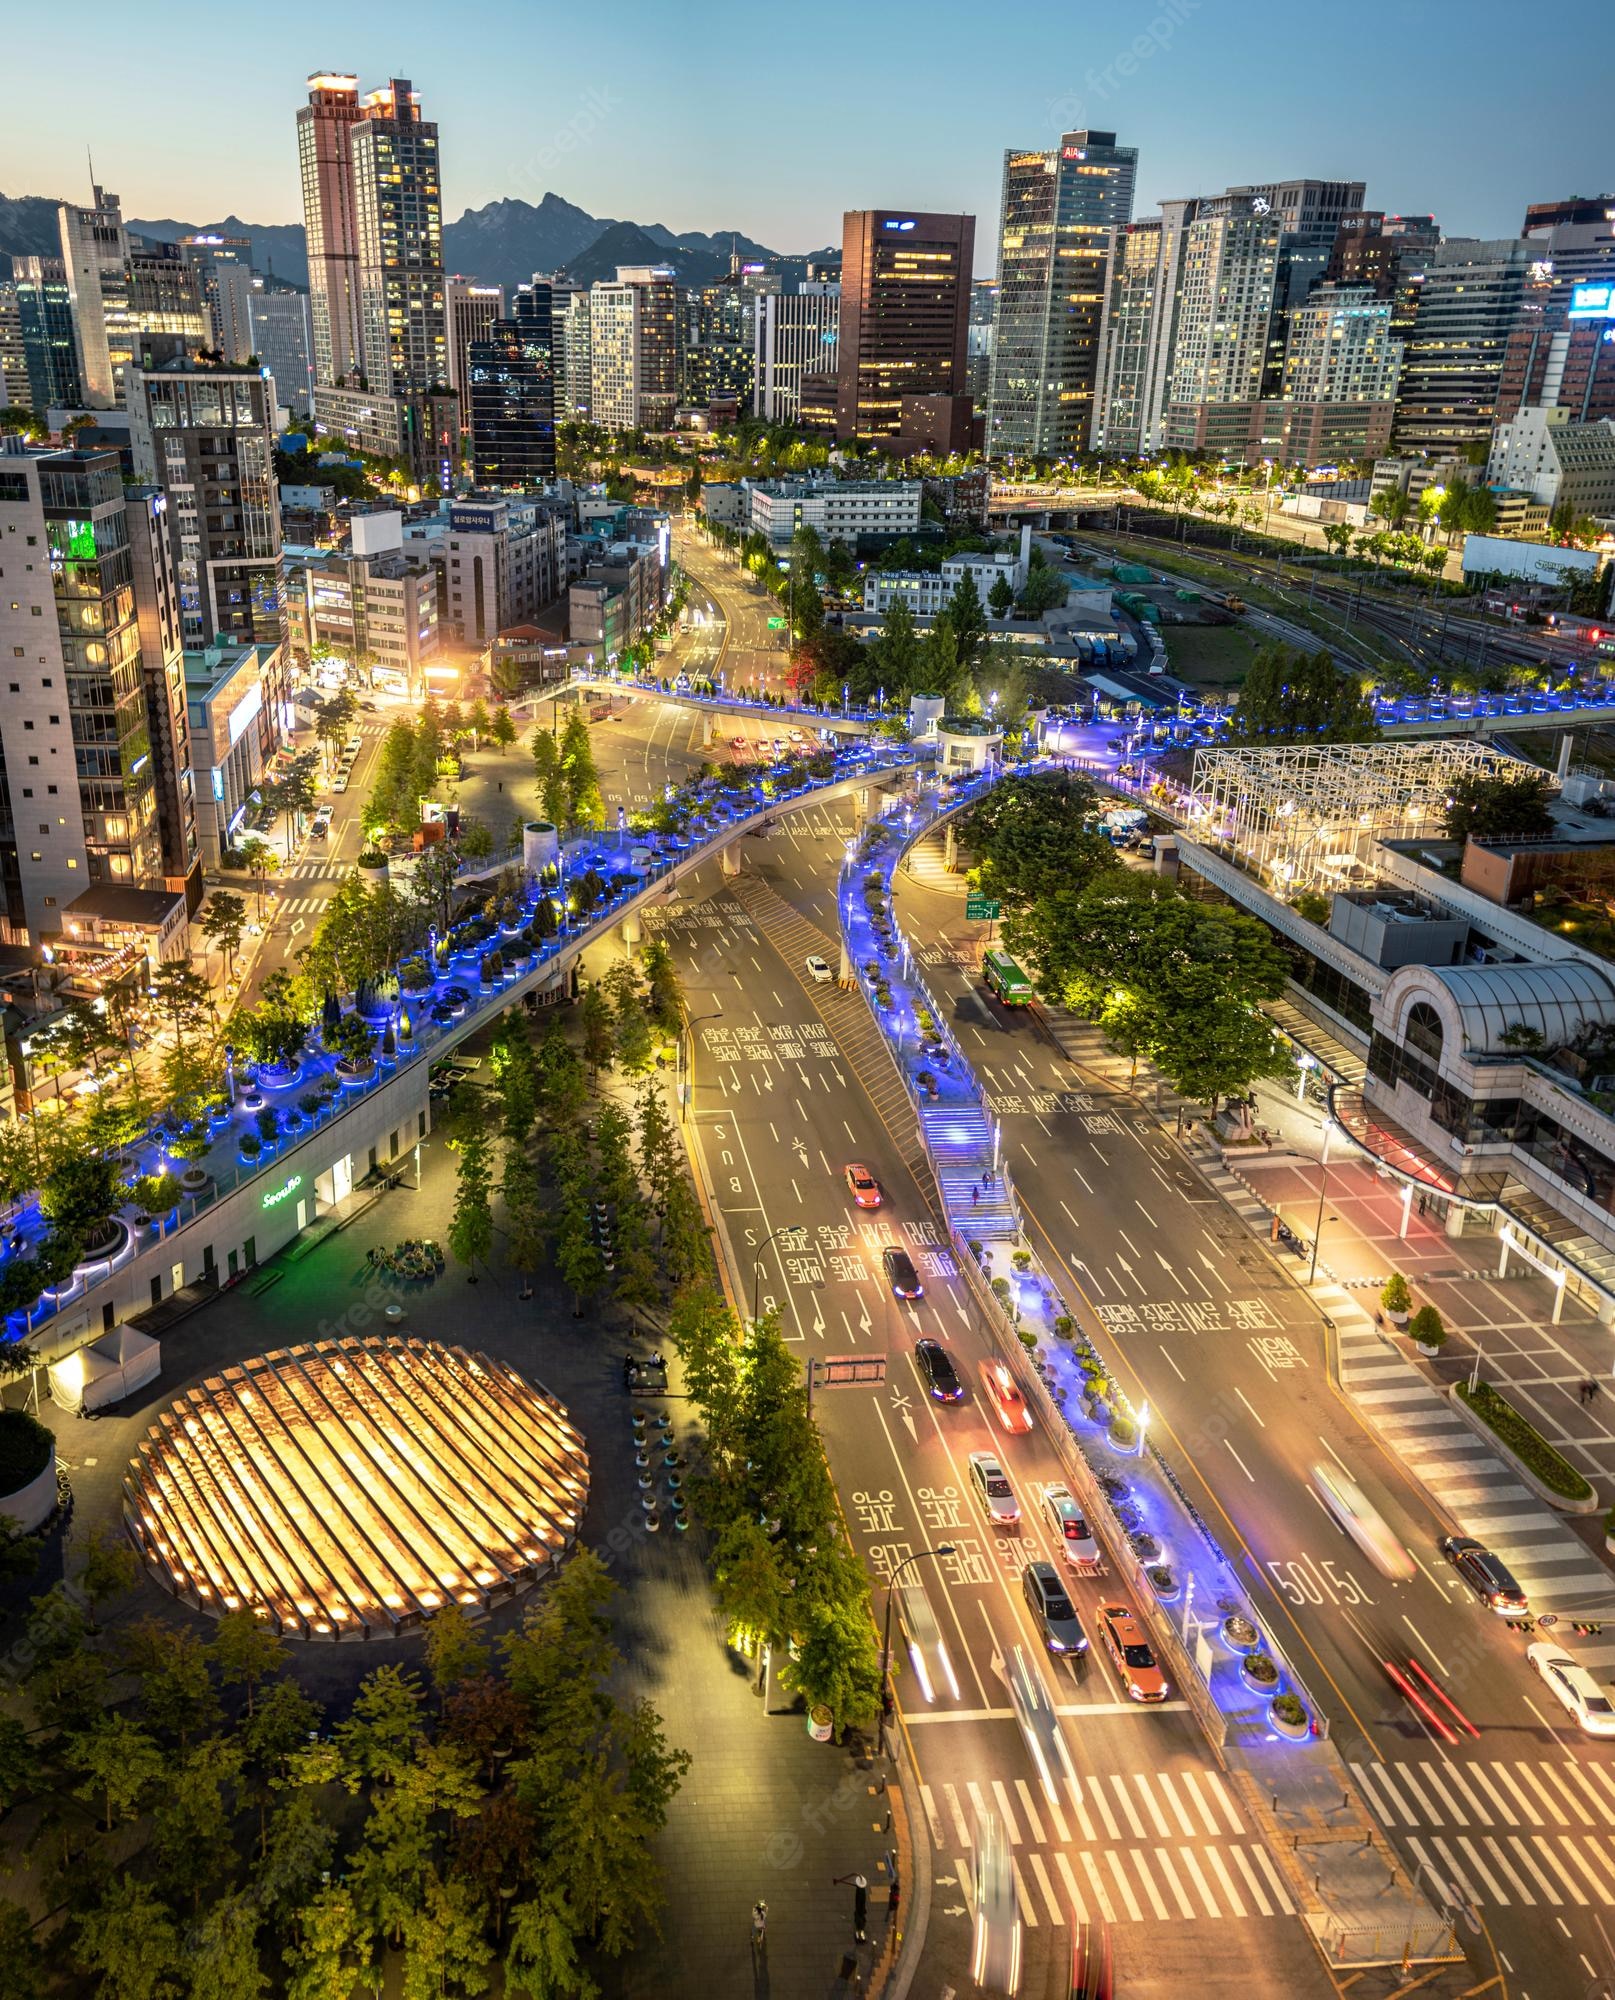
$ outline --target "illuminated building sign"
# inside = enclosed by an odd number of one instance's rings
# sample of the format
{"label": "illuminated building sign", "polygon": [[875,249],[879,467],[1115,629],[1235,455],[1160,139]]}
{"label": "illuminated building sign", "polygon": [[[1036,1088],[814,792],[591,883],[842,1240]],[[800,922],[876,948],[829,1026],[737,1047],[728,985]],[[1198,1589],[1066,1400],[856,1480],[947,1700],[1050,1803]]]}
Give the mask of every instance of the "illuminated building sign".
{"label": "illuminated building sign", "polygon": [[1061,152],[1061,157],[1066,160],[1079,161],[1086,160],[1086,149],[1075,147],[1062,147]]}
{"label": "illuminated building sign", "polygon": [[280,1188],[265,1195],[262,1200],[262,1207],[268,1209],[279,1205],[296,1192],[303,1184],[303,1175],[294,1173]]}
{"label": "illuminated building sign", "polygon": [[1568,313],[1570,319],[1602,319],[1615,318],[1615,284],[1604,282],[1578,284],[1573,288]]}
{"label": "illuminated building sign", "polygon": [[882,226],[884,230],[898,232],[912,232],[916,227],[916,221],[912,219],[887,218],[883,220]]}
{"label": "illuminated building sign", "polygon": [[229,722],[229,741],[232,748],[244,731],[262,710],[263,702],[262,684],[258,681],[232,711]]}

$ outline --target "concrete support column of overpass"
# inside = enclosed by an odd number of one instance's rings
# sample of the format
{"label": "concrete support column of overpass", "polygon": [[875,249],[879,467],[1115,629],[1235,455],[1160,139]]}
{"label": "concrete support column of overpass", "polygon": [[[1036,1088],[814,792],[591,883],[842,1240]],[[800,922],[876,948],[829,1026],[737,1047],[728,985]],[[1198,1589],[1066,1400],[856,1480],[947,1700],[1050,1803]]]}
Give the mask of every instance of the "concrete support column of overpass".
{"label": "concrete support column of overpass", "polygon": [[720,866],[723,877],[730,880],[741,873],[742,857],[738,848],[733,843],[724,847],[720,853]]}
{"label": "concrete support column of overpass", "polygon": [[641,943],[642,931],[640,919],[637,914],[630,914],[622,919],[621,932],[624,944],[630,954]]}
{"label": "concrete support column of overpass", "polygon": [[951,819],[945,824],[944,833],[943,860],[945,869],[951,872],[955,869],[957,854],[957,842],[954,824]]}
{"label": "concrete support column of overpass", "polygon": [[715,728],[716,720],[712,714],[704,713],[702,719],[702,748],[710,748],[716,740]]}

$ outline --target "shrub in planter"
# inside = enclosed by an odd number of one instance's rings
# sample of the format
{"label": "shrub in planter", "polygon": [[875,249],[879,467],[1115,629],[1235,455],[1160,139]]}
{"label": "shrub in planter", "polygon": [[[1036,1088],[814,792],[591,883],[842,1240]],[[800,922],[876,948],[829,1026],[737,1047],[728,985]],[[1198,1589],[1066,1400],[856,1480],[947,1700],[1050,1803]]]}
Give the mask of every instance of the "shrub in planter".
{"label": "shrub in planter", "polygon": [[480,966],[480,977],[485,984],[495,984],[503,974],[504,962],[502,952],[495,950],[488,953],[482,958]]}
{"label": "shrub in planter", "polygon": [[1010,1287],[1009,1280],[1002,1277],[991,1279],[991,1289],[995,1297],[1007,1312],[1010,1302]]}
{"label": "shrub in planter", "polygon": [[49,1462],[55,1438],[48,1427],[24,1410],[7,1410],[0,1414],[0,1494],[9,1495],[17,1492],[37,1478]]}
{"label": "shrub in planter", "polygon": [[308,1092],[297,1099],[298,1109],[311,1119],[318,1116],[327,1100],[321,1092]]}
{"label": "shrub in planter", "polygon": [[386,867],[388,858],[384,852],[374,847],[367,847],[358,855],[356,864],[360,869],[377,870]]}
{"label": "shrub in planter", "polygon": [[267,1106],[256,1114],[255,1121],[259,1137],[265,1145],[272,1145],[279,1134],[279,1120],[277,1111],[272,1107]]}
{"label": "shrub in planter", "polygon": [[431,972],[424,962],[418,959],[410,959],[400,968],[399,977],[400,984],[405,991],[418,992],[429,988],[433,982]]}
{"label": "shrub in planter", "polygon": [[1276,1697],[1270,1705],[1269,1714],[1275,1726],[1281,1734],[1300,1737],[1309,1732],[1309,1719],[1307,1710],[1299,1698],[1293,1694],[1286,1693]]}
{"label": "shrub in planter", "polygon": [[1256,1691],[1277,1690],[1280,1677],[1278,1666],[1269,1654],[1257,1652],[1247,1655],[1242,1661],[1240,1670],[1242,1678]]}
{"label": "shrub in planter", "polygon": [[983,1243],[978,1239],[968,1239],[968,1247],[973,1257],[979,1262],[983,1253]]}
{"label": "shrub in planter", "polygon": [[1139,1434],[1135,1420],[1129,1416],[1118,1413],[1112,1417],[1109,1426],[1109,1439],[1114,1448],[1124,1451],[1131,1451],[1137,1446]]}
{"label": "shrub in planter", "polygon": [[1173,1570],[1163,1562],[1147,1566],[1146,1576],[1157,1597],[1164,1601],[1172,1601],[1179,1593],[1179,1586]]}
{"label": "shrub in planter", "polygon": [[1017,1273],[1025,1273],[1030,1267],[1032,1261],[1030,1252],[1022,1249],[1012,1252],[1012,1263]]}
{"label": "shrub in planter", "polygon": [[1059,1338],[1068,1340],[1072,1338],[1075,1330],[1075,1322],[1072,1316],[1067,1314],[1060,1314],[1054,1319],[1053,1328],[1055,1335]]}
{"label": "shrub in planter", "polygon": [[1398,1326],[1405,1325],[1411,1308],[1411,1295],[1405,1275],[1394,1272],[1381,1291],[1380,1302],[1384,1311]]}
{"label": "shrub in planter", "polygon": [[1128,1539],[1134,1556],[1145,1566],[1157,1563],[1162,1555],[1161,1545],[1157,1537],[1146,1529],[1140,1528],[1130,1532]]}
{"label": "shrub in planter", "polygon": [[239,1143],[239,1154],[244,1161],[251,1162],[258,1158],[262,1149],[261,1142],[255,1134],[248,1133],[242,1136]]}
{"label": "shrub in planter", "polygon": [[1037,1347],[1037,1336],[1034,1331],[1021,1327],[1018,1331],[1020,1339],[1029,1352],[1035,1352]]}
{"label": "shrub in planter", "polygon": [[1432,1304],[1425,1304],[1413,1316],[1407,1330],[1412,1338],[1425,1353],[1437,1354],[1445,1344],[1448,1337],[1446,1328],[1438,1310]]}

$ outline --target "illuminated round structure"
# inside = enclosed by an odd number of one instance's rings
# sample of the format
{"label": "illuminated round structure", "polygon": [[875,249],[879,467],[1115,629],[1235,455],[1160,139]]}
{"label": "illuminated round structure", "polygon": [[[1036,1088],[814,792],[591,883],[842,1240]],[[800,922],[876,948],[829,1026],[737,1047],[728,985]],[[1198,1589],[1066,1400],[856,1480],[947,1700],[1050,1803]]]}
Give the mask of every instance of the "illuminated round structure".
{"label": "illuminated round structure", "polygon": [[475,1613],[515,1595],[559,1562],[575,1538],[589,1489],[583,1440],[556,1400],[486,1355],[433,1342],[385,1336],[331,1340],[274,1351],[210,1378],[183,1394],[150,1430],[124,1478],[125,1518],[132,1538],[164,1588],[211,1616],[247,1606],[286,1637],[333,1641],[390,1636],[415,1626],[452,1601]]}

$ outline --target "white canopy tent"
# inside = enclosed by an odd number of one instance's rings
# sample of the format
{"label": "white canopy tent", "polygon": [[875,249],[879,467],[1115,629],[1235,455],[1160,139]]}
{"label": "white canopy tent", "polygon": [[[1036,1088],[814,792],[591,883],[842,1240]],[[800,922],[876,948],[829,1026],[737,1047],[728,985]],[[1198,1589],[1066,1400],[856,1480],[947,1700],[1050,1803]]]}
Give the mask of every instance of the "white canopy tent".
{"label": "white canopy tent", "polygon": [[161,1343],[129,1326],[121,1324],[94,1342],[49,1364],[50,1396],[60,1406],[75,1413],[94,1410],[116,1403],[160,1375]]}

